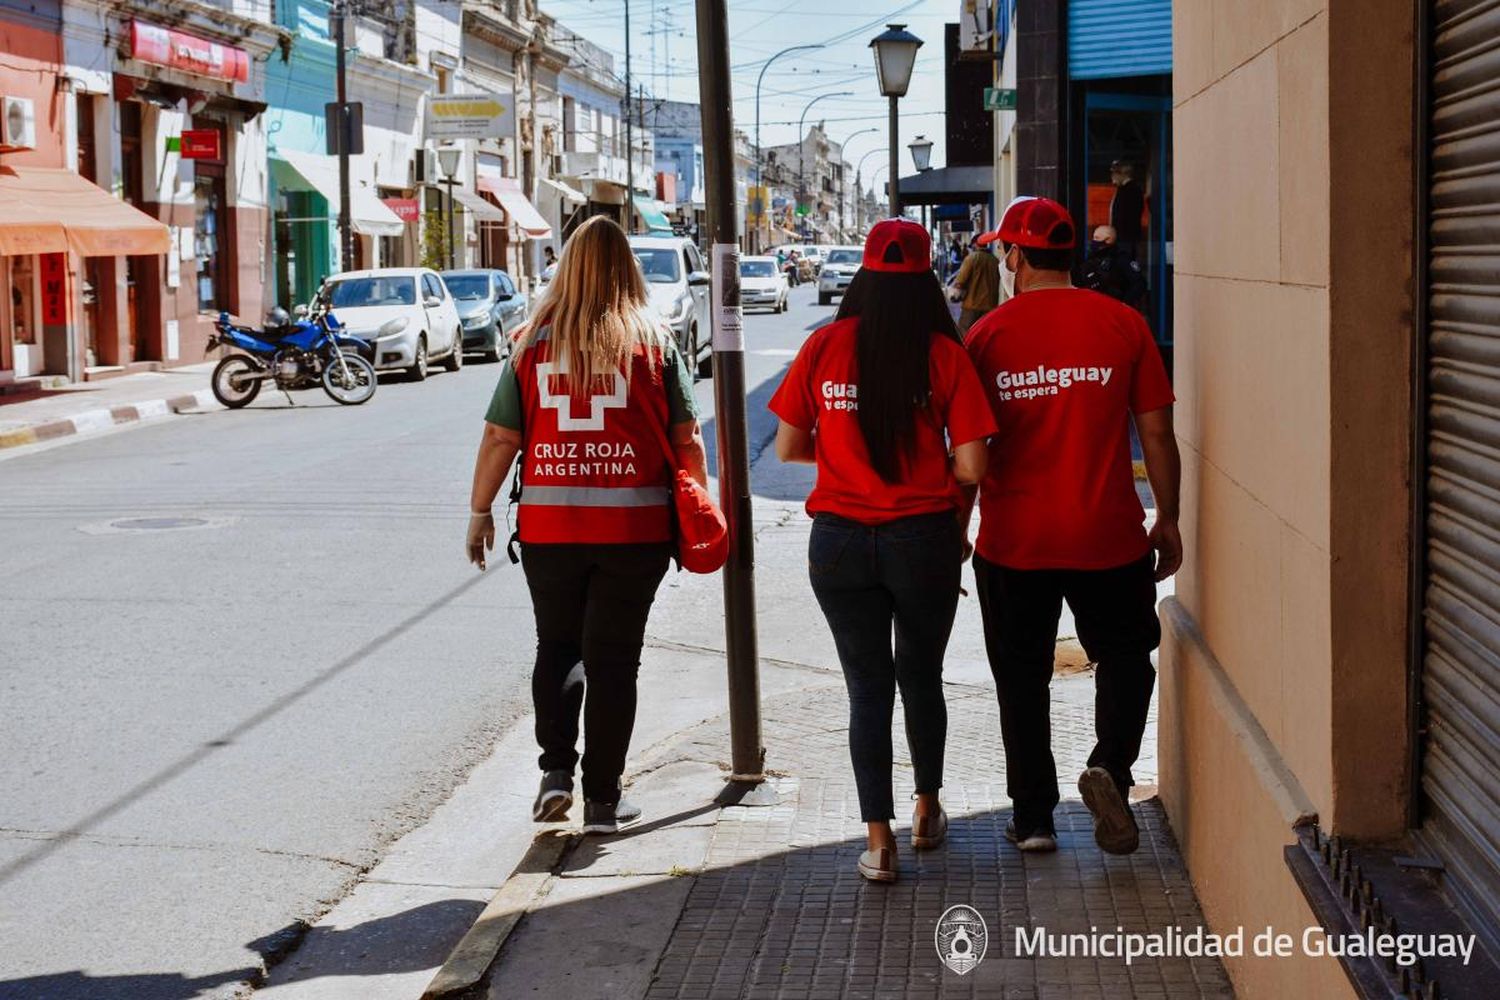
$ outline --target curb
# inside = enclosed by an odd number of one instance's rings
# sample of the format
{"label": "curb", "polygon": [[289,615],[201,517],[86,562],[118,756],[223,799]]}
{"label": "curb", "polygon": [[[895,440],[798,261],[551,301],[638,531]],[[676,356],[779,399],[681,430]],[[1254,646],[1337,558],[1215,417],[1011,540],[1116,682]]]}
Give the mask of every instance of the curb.
{"label": "curb", "polygon": [[536,901],[545,897],[565,857],[581,838],[578,834],[548,831],[537,835],[520,863],[497,891],[470,929],[452,950],[421,996],[421,1000],[437,1000],[469,989],[479,984],[499,954],[510,934]]}
{"label": "curb", "polygon": [[73,416],[0,433],[0,450],[42,443],[69,436],[94,434],[121,425],[147,421],[217,404],[210,388],[193,393],[164,399],[147,400],[125,405],[87,410]]}

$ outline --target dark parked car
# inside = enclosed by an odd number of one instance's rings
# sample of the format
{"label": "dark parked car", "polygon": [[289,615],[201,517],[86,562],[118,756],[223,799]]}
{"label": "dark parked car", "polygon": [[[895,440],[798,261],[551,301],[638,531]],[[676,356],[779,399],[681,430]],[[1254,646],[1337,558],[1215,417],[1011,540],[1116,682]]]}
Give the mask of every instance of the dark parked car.
{"label": "dark parked car", "polygon": [[505,271],[490,269],[444,272],[442,276],[454,299],[463,326],[463,345],[465,353],[481,353],[486,360],[497,361],[509,353],[510,336],[528,317],[528,297],[519,290]]}

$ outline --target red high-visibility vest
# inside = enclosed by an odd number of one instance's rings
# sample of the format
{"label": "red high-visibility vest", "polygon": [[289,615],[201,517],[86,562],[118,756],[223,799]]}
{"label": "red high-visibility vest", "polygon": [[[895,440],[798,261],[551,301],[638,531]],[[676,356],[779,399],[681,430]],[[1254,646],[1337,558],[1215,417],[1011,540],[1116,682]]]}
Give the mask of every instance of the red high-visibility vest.
{"label": "red high-visibility vest", "polygon": [[530,346],[512,356],[523,404],[523,450],[517,532],[522,543],[646,543],[671,541],[669,460],[662,450],[660,427],[669,421],[660,348],[636,348],[628,381],[623,372],[607,377],[589,393],[574,391],[569,376],[557,374],[545,329]]}

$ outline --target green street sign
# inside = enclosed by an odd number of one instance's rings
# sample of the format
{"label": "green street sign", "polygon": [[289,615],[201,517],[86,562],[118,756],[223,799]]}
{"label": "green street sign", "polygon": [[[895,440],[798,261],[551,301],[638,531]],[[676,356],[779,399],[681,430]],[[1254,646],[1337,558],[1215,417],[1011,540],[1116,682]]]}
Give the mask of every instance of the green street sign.
{"label": "green street sign", "polygon": [[983,91],[983,105],[985,111],[1014,111],[1017,107],[1017,91],[1013,89],[1007,89],[988,87]]}

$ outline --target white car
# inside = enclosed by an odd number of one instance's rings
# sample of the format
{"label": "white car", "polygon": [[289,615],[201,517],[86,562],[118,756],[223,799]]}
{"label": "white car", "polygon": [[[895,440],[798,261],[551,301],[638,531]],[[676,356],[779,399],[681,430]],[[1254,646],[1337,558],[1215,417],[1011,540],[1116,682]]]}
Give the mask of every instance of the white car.
{"label": "white car", "polygon": [[844,293],[853,277],[862,265],[863,248],[858,246],[837,246],[826,248],[824,263],[818,279],[818,301],[820,305],[829,305],[833,297]]}
{"label": "white car", "polygon": [[775,256],[748,256],[740,258],[741,292],[741,304],[745,311],[755,308],[768,308],[773,312],[785,312],[788,308],[789,285],[785,274],[778,265]]}
{"label": "white car", "polygon": [[708,374],[712,353],[709,292],[711,279],[696,245],[686,237],[643,235],[629,236],[629,242],[646,278],[652,304],[672,330],[685,358],[701,374]]}
{"label": "white car", "polygon": [[423,268],[390,268],[341,273],[328,278],[320,294],[326,299],[336,319],[352,334],[369,340],[374,346],[373,363],[378,370],[404,369],[413,381],[426,379],[431,361],[442,359],[448,371],[457,371],[463,365],[463,328],[453,296],[437,272]]}

